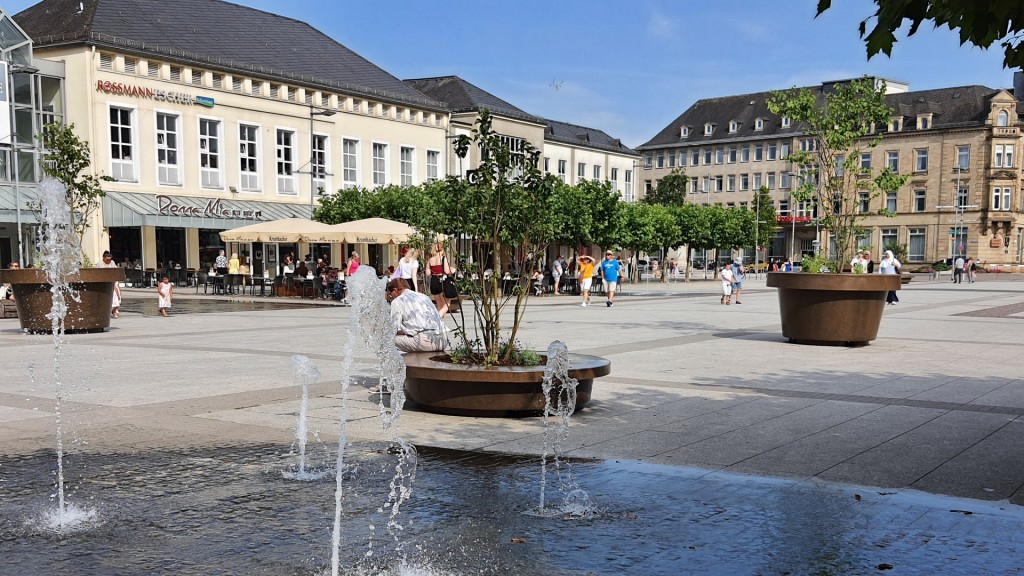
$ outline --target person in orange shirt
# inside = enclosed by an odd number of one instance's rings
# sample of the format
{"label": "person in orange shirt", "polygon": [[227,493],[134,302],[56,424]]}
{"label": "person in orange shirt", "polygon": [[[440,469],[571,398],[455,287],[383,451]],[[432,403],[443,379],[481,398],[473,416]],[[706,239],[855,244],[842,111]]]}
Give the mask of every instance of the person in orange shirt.
{"label": "person in orange shirt", "polygon": [[594,258],[585,254],[579,256],[577,260],[578,278],[582,299],[581,307],[585,307],[589,305],[590,299],[590,291],[595,262]]}

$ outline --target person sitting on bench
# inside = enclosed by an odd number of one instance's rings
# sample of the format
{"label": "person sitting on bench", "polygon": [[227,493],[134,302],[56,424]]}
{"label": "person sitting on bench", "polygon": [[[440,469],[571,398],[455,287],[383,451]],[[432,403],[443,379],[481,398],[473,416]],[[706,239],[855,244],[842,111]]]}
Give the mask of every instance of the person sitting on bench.
{"label": "person sitting on bench", "polygon": [[407,280],[400,278],[388,281],[386,290],[391,307],[391,317],[397,331],[395,340],[396,346],[401,352],[439,352],[445,350],[447,343],[446,328],[432,300],[424,294],[411,290]]}

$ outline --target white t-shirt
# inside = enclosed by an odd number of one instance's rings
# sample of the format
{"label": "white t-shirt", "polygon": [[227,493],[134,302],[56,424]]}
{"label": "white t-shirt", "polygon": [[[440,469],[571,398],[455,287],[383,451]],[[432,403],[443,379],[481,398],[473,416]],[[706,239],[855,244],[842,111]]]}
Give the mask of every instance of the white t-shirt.
{"label": "white t-shirt", "polygon": [[732,270],[730,266],[727,266],[722,268],[721,275],[721,280],[723,284],[731,285],[735,281],[735,277]]}
{"label": "white t-shirt", "polygon": [[419,261],[415,259],[408,261],[404,258],[399,260],[399,270],[401,275],[400,277],[404,279],[413,279],[417,277],[419,266]]}

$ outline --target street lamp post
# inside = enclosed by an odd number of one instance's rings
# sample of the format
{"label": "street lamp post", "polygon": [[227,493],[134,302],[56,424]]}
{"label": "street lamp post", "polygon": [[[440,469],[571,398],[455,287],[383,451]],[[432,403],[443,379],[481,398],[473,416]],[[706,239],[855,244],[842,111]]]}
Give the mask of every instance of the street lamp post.
{"label": "street lamp post", "polygon": [[314,204],[317,193],[316,180],[318,173],[316,159],[314,127],[314,121],[316,116],[321,116],[328,117],[336,114],[336,110],[318,108],[311,105],[309,114],[310,122],[310,157],[309,161],[310,181],[311,188],[310,190],[311,196],[310,203],[311,213],[310,217],[313,218]]}

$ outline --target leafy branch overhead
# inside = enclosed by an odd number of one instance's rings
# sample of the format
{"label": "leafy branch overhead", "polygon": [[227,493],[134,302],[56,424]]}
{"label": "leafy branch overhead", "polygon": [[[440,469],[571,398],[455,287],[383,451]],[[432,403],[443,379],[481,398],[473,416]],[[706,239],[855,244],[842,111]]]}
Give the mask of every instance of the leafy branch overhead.
{"label": "leafy branch overhead", "polygon": [[[1021,44],[1024,8],[1019,0],[874,0],[878,8],[874,15],[860,22],[859,31],[866,44],[868,59],[881,52],[891,56],[893,46],[897,41],[895,33],[907,20],[911,24],[906,35],[913,36],[924,22],[932,22],[936,28],[944,26],[959,33],[961,46],[968,43],[986,50],[997,42],[1003,47],[1005,68],[1024,68],[1024,48]],[[817,10],[819,16],[831,7],[833,0],[819,0]],[[868,25],[874,19],[874,24],[869,33]]]}

